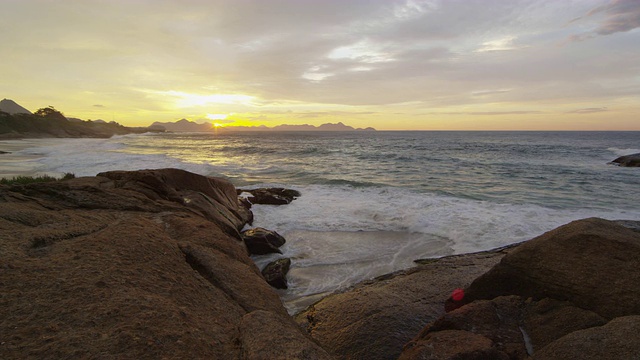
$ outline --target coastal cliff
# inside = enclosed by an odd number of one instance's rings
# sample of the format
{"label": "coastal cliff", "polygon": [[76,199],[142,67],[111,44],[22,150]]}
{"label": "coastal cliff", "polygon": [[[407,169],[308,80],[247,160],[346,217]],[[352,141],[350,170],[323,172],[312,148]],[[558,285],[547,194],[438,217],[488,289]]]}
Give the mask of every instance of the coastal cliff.
{"label": "coastal cliff", "polygon": [[[62,181],[0,187],[0,359],[47,358],[137,358],[288,359],[577,359],[631,359],[639,353],[640,310],[637,300],[640,295],[640,233],[635,222],[619,223],[598,219],[579,220],[524,243],[490,251],[419,261],[413,268],[366,281],[346,291],[326,297],[294,318],[287,314],[277,294],[253,262],[239,232],[253,217],[230,182],[175,169],[116,171]],[[449,294],[464,288],[465,297],[453,299]],[[589,339],[597,339],[597,349]]]}

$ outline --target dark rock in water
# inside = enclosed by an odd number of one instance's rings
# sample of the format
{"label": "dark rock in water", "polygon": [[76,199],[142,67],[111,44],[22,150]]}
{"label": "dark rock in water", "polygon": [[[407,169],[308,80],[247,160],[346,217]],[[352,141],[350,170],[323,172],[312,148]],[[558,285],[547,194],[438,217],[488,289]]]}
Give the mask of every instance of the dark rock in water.
{"label": "dark rock in water", "polygon": [[282,258],[284,259],[279,259],[270,263],[262,270],[262,274],[267,282],[268,283],[275,288],[282,289],[287,289],[288,287],[287,280],[286,276],[290,268],[291,264],[291,259],[287,258]]}
{"label": "dark rock in water", "polygon": [[286,241],[281,235],[276,232],[262,228],[253,228],[242,232],[241,236],[251,254],[258,255],[273,253],[282,253],[279,249]]}
{"label": "dark rock in water", "polygon": [[636,359],[640,358],[640,341],[637,340],[640,333],[640,315],[615,318],[604,326],[596,327],[574,332],[565,336],[545,347],[535,354],[534,359],[539,360],[572,359],[591,360],[626,359]]}
{"label": "dark rock in water", "polygon": [[490,299],[504,295],[518,295],[535,299],[550,298],[570,301],[578,307],[593,311],[607,319],[625,315],[640,314],[640,271],[640,233],[622,226],[614,222],[596,218],[592,218],[573,222],[546,233],[519,246],[503,258],[499,264],[473,282],[465,291],[465,303],[478,299]]}
{"label": "dark rock in water", "polygon": [[245,190],[239,189],[238,194],[245,192],[251,193],[254,196],[248,197],[249,202],[253,204],[280,205],[290,204],[291,202],[301,195],[298,191],[290,189],[280,188],[259,188],[261,189]]}
{"label": "dark rock in water", "polygon": [[611,162],[620,166],[629,167],[640,167],[640,153],[636,153],[636,154],[621,156],[617,158]]}
{"label": "dark rock in water", "polygon": [[0,154],[9,154],[12,152],[0,151]]}

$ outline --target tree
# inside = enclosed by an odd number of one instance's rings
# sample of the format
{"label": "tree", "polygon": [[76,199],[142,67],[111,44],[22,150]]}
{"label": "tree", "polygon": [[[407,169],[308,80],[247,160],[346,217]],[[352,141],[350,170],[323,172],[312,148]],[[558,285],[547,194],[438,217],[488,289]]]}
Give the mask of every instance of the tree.
{"label": "tree", "polygon": [[61,112],[57,110],[52,106],[48,106],[48,107],[38,109],[34,114],[38,116],[50,119],[67,120],[67,119]]}

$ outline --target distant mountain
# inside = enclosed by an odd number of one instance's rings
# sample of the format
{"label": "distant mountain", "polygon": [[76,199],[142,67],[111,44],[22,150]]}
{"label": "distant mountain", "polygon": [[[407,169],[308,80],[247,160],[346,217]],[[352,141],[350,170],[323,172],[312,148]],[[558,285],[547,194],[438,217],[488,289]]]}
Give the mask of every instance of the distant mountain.
{"label": "distant mountain", "polygon": [[370,127],[363,129],[358,127],[357,129],[339,122],[335,124],[327,123],[317,126],[307,124],[297,125],[280,125],[270,128],[265,126],[255,127],[224,127],[220,128],[220,131],[375,131],[375,129]]}
{"label": "distant mountain", "polygon": [[21,106],[12,100],[6,98],[0,101],[0,111],[2,111],[12,115],[15,114],[31,114],[31,112],[25,108]]}
{"label": "distant mountain", "polygon": [[341,122],[339,122],[335,124],[328,123],[320,125],[318,128],[319,131],[354,131],[354,130],[358,131],[362,131],[364,130],[369,131],[376,130],[370,127],[369,127],[365,129],[359,128],[356,129],[350,126],[346,125]]}
{"label": "distant mountain", "polygon": [[175,122],[155,122],[149,127],[156,129],[161,128],[167,131],[178,132],[204,132],[213,130],[213,125],[210,123],[199,124],[189,120],[185,119],[180,120]]}
{"label": "distant mountain", "polygon": [[209,123],[200,124],[184,119],[174,122],[155,122],[149,127],[156,129],[163,129],[167,131],[178,132],[207,132],[211,131],[232,132],[273,131],[358,131],[375,131],[375,129],[370,127],[364,129],[360,128],[356,128],[346,125],[341,122],[334,124],[328,123],[317,126],[307,124],[299,125],[279,125],[274,127],[260,126],[231,126],[215,127]]}

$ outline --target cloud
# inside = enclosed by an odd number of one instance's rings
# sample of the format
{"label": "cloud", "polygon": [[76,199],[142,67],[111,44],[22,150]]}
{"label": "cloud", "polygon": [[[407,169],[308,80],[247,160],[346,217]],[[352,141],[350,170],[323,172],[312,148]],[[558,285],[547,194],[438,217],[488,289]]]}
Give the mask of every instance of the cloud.
{"label": "cloud", "polygon": [[480,53],[484,52],[503,51],[515,50],[524,48],[524,46],[519,46],[515,44],[517,39],[514,35],[492,40],[482,43],[480,48],[475,51]]}
{"label": "cloud", "polygon": [[[468,115],[519,115],[533,112],[501,112],[490,109],[530,109],[568,101],[580,103],[615,104],[611,99],[634,96],[640,88],[638,77],[639,39],[635,30],[626,36],[562,47],[554,45],[572,35],[578,40],[637,28],[638,0],[632,1],[467,0],[463,1],[419,0],[187,0],[183,2],[146,0],[94,0],[53,2],[46,0],[10,1],[0,14],[0,42],[11,57],[0,69],[0,92],[22,94],[34,93],[56,102],[74,98],[55,89],[67,89],[71,92],[99,94],[100,98],[84,100],[86,105],[104,101],[111,111],[130,111],[140,115],[172,110],[196,113],[280,114],[284,117],[324,115],[323,111],[349,109],[335,117],[362,110],[413,112],[440,111],[454,113],[461,109],[478,109],[490,111],[464,113]],[[294,113],[284,113],[281,109],[295,109]]]}
{"label": "cloud", "polygon": [[586,108],[578,109],[566,112],[566,113],[581,114],[587,114],[604,112],[609,111],[607,107],[600,107],[596,108]]}
{"label": "cloud", "polygon": [[583,16],[577,17],[570,21],[570,24],[593,17],[601,17],[595,29],[591,31],[573,35],[569,37],[569,41],[582,41],[599,36],[604,36],[622,32],[627,32],[640,27],[640,1],[636,0],[613,0],[607,4],[596,7]]}
{"label": "cloud", "polygon": [[432,112],[428,114],[433,115],[462,115],[483,116],[489,116],[512,115],[516,115],[539,114],[543,114],[546,112],[540,111],[535,111],[526,110],[522,111],[488,111],[466,112]]}
{"label": "cloud", "polygon": [[488,111],[484,112],[468,112],[464,114],[471,115],[478,115],[483,116],[492,115],[490,116],[499,115],[514,115],[535,114],[542,114],[545,112],[539,111]]}
{"label": "cloud", "polygon": [[363,115],[375,115],[377,112],[367,111],[321,111],[322,112],[317,111],[313,112],[309,111],[310,112],[305,112],[294,114],[293,115],[300,118],[308,118],[331,117],[354,116]]}
{"label": "cloud", "polygon": [[491,95],[507,93],[513,90],[511,89],[499,89],[495,90],[485,90],[475,91],[470,94],[473,96],[479,96],[479,97]]}

